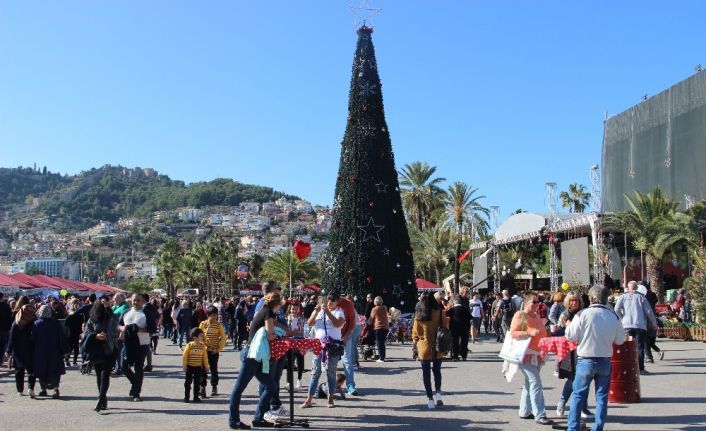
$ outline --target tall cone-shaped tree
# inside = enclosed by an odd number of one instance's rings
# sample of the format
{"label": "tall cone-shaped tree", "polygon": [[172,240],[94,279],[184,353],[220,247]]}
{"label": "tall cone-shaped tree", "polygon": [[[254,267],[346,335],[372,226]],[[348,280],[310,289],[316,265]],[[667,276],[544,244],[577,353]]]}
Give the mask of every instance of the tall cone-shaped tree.
{"label": "tall cone-shaped tree", "polygon": [[334,289],[353,294],[361,302],[367,293],[382,297],[386,305],[412,311],[416,301],[416,289],[411,246],[403,211],[391,142],[384,115],[381,87],[371,36],[373,29],[364,26],[357,30],[358,40],[353,63],[349,97],[348,119],[342,146],[336,187],[329,247],[324,254],[322,264],[322,286],[327,291]]}

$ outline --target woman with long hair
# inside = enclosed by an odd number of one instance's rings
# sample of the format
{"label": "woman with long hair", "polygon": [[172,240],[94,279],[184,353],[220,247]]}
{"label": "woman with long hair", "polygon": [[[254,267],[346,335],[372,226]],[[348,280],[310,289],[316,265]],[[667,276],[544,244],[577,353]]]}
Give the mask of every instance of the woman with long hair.
{"label": "woman with long hair", "polygon": [[[447,352],[440,352],[436,350],[436,342],[438,329],[442,326],[448,330],[449,324],[439,301],[433,296],[424,294],[415,307],[415,314],[412,331],[412,338],[414,346],[421,364],[423,375],[423,382],[428,400],[427,405],[429,409],[442,406],[441,387],[442,382],[441,369],[442,359]],[[432,392],[431,379],[432,371],[434,376],[434,392]]]}
{"label": "woman with long hair", "polygon": [[110,383],[110,376],[118,351],[117,347],[119,334],[117,318],[112,312],[108,302],[99,301],[94,304],[90,312],[90,316],[87,322],[82,347],[85,357],[93,364],[96,375],[96,381],[99,394],[98,401],[94,409],[98,412],[107,409],[107,394]]}
{"label": "woman with long hair", "polygon": [[15,381],[18,394],[22,396],[24,389],[24,377],[26,372],[27,376],[30,397],[35,399],[35,380],[33,358],[34,351],[33,332],[33,323],[35,319],[35,306],[25,303],[16,315],[11,327],[6,354],[8,358],[12,357],[13,366],[15,370]]}
{"label": "woman with long hair", "polygon": [[515,339],[522,339],[531,338],[527,351],[519,368],[525,378],[520,401],[519,416],[523,419],[532,419],[539,425],[551,425],[554,421],[547,419],[540,370],[542,361],[539,355],[539,341],[546,336],[546,330],[544,324],[538,314],[540,302],[536,293],[528,291],[524,296],[524,308],[515,313],[510,326],[509,335]]}

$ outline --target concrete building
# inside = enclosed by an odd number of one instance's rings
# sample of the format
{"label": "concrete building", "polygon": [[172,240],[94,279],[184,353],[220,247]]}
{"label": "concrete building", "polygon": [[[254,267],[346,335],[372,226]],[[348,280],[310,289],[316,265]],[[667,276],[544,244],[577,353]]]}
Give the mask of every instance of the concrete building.
{"label": "concrete building", "polygon": [[31,268],[35,268],[44,274],[50,276],[62,276],[66,260],[65,258],[47,258],[45,259],[29,259],[25,261],[25,265],[24,270],[26,272]]}

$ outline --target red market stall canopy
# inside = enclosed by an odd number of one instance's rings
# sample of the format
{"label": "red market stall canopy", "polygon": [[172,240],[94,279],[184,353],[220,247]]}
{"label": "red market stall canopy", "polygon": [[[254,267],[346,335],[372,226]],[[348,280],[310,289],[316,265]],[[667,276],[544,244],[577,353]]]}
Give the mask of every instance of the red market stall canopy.
{"label": "red market stall canopy", "polygon": [[305,285],[302,289],[302,293],[312,293],[317,294],[321,292],[321,288],[319,285],[315,284],[308,284],[310,285]]}
{"label": "red market stall canopy", "polygon": [[0,273],[0,286],[11,286],[28,291],[47,289],[53,291],[58,291],[65,290],[71,294],[78,294],[86,297],[92,293],[101,294],[115,294],[123,291],[117,288],[111,286],[100,284],[88,283],[52,277],[40,274],[31,276],[23,273],[19,273],[8,275]]}
{"label": "red market stall canopy", "polygon": [[437,285],[429,281],[419,278],[416,279],[416,284],[418,292],[431,292],[444,291],[443,287]]}

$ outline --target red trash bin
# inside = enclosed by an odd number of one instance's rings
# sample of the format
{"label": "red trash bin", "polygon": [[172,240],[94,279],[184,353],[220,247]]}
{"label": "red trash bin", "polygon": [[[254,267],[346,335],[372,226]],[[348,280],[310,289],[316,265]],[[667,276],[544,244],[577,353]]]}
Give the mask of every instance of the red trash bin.
{"label": "red trash bin", "polygon": [[611,403],[617,403],[621,404],[639,402],[641,397],[640,392],[640,381],[637,342],[632,340],[626,340],[624,344],[619,346],[613,345],[613,355],[611,359],[611,376],[608,401]]}

